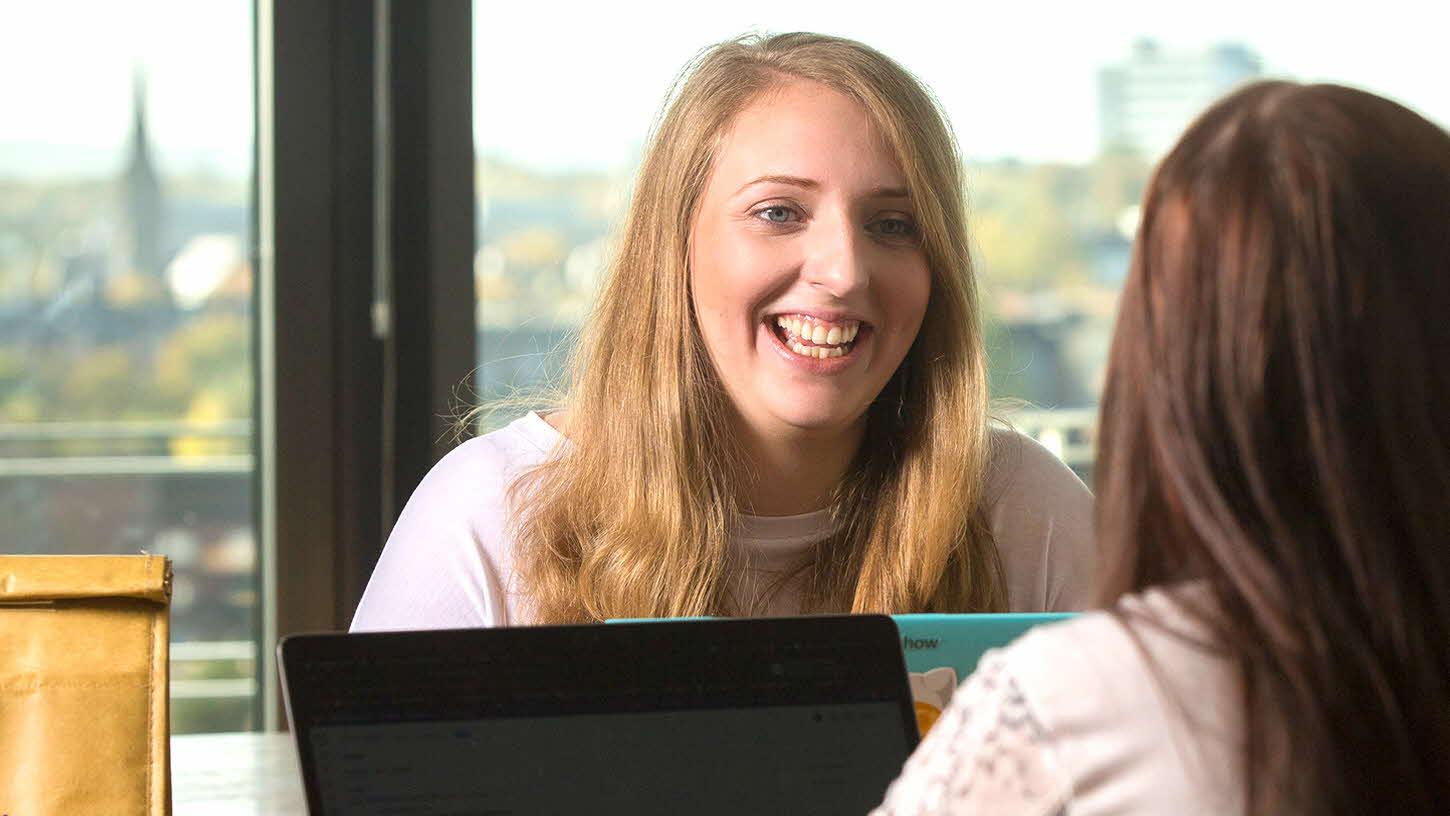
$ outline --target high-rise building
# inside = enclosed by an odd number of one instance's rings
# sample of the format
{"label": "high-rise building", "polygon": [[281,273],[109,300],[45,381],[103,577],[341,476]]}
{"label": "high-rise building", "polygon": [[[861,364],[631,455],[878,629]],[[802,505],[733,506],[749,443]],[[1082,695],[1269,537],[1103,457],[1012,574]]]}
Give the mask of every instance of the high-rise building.
{"label": "high-rise building", "polygon": [[1205,49],[1181,50],[1166,49],[1151,39],[1138,40],[1129,59],[1102,69],[1099,75],[1099,114],[1102,151],[1131,150],[1155,161],[1172,146],[1188,124],[1210,104],[1244,83],[1262,75],[1262,62],[1258,54],[1240,44],[1224,44]]}

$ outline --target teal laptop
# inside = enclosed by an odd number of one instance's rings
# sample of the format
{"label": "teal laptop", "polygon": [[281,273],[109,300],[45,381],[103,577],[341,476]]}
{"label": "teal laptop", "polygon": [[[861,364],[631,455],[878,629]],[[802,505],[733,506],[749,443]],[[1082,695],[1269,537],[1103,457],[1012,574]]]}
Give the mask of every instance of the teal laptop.
{"label": "teal laptop", "polygon": [[1011,613],[1007,614],[908,614],[891,616],[899,631],[920,732],[924,735],[945,708],[957,686],[971,674],[984,654],[991,649],[1005,646],[1034,626],[1070,618],[1074,613]]}

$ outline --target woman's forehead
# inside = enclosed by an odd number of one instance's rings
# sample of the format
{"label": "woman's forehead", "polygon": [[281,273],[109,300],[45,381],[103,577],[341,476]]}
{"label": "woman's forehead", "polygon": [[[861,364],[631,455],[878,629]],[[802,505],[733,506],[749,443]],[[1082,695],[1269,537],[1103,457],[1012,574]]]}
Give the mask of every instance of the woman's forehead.
{"label": "woman's forehead", "polygon": [[774,177],[807,180],[822,186],[838,186],[859,190],[904,188],[906,181],[894,152],[864,106],[856,100],[823,84],[806,80],[792,80],[756,98],[738,113],[721,139],[712,176],[719,182],[724,194],[731,195],[753,179]]}

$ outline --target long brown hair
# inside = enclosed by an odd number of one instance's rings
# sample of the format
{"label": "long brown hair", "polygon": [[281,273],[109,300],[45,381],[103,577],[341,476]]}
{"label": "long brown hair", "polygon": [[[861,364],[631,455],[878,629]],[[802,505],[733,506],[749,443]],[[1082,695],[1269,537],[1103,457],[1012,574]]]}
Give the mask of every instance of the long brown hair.
{"label": "long brown hair", "polygon": [[1249,811],[1259,813],[1372,814],[1443,812],[1450,802],[1450,270],[1450,135],[1400,104],[1346,87],[1269,82],[1243,88],[1202,115],[1158,168],[1146,194],[1131,273],[1122,297],[1102,407],[1097,509],[1100,547],[1117,558],[1105,567],[1104,601],[1154,585],[1197,579],[1209,587],[1214,603],[1196,613],[1243,677]]}
{"label": "long brown hair", "polygon": [[739,613],[726,582],[738,520],[742,464],[731,437],[728,405],[695,323],[688,291],[688,234],[721,137],[738,111],[784,81],[820,82],[861,103],[897,156],[919,217],[933,283],[924,320],[908,357],[869,412],[865,442],[835,501],[838,532],[807,569],[806,607],[833,611],[1001,611],[1006,599],[995,547],[980,512],[988,453],[985,365],[965,224],[962,170],[954,139],[933,97],[908,72],[879,52],[854,41],[812,34],[743,37],[711,47],[688,69],[646,149],[623,230],[599,297],[572,359],[572,384],[562,407],[568,410],[567,442],[556,457],[526,474],[513,488],[520,585],[537,623],[611,618]]}

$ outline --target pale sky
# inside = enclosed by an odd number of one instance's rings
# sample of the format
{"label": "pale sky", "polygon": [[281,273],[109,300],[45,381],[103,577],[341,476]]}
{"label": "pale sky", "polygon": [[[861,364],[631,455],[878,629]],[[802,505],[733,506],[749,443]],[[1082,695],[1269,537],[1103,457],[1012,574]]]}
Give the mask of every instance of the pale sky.
{"label": "pale sky", "polygon": [[[480,149],[544,168],[616,168],[630,163],[678,69],[702,46],[745,31],[815,30],[857,38],[893,56],[930,84],[944,103],[968,157],[1079,161],[1090,158],[1097,146],[1096,79],[1099,67],[1126,58],[1134,39],[1152,36],[1168,47],[1197,48],[1232,40],[1257,50],[1271,75],[1344,82],[1393,97],[1444,125],[1450,124],[1450,59],[1442,41],[1450,26],[1450,1],[1387,0],[1338,8],[1324,2],[1226,1],[1183,10],[1170,3],[1105,0],[1098,2],[857,2],[802,0],[779,4],[640,2],[544,4],[479,0],[475,10],[475,139]],[[0,166],[14,164],[34,146],[69,146],[68,154],[111,167],[129,126],[131,67],[139,58],[149,71],[152,133],[163,165],[182,170],[205,164],[235,176],[247,172],[252,134],[251,3],[244,0],[139,0],[135,2],[0,0]]]}
{"label": "pale sky", "polygon": [[205,163],[231,175],[245,176],[250,163],[253,136],[252,35],[251,3],[241,0],[124,0],[118,2],[63,0],[0,0],[0,152],[40,144],[68,148],[63,155],[74,155],[87,162],[101,162],[121,150],[131,123],[133,65],[140,61],[148,72],[150,127],[163,166],[182,164],[184,170]]}
{"label": "pale sky", "polygon": [[1450,60],[1443,40],[1450,29],[1450,1],[1390,0],[1365,4],[1228,0],[1211,4],[1106,0],[1095,2],[952,2],[797,0],[787,3],[681,3],[661,2],[590,4],[564,15],[542,3],[480,3],[475,6],[475,99],[475,138],[480,150],[525,158],[535,163],[588,166],[626,162],[642,141],[675,74],[702,46],[748,31],[812,30],[855,38],[886,52],[926,81],[941,99],[968,156],[1078,161],[1089,159],[1097,148],[1096,80],[1099,68],[1127,57],[1136,38],[1151,37],[1170,47],[1197,48],[1233,40],[1257,50],[1270,74],[1306,80],[1340,81],[1388,95],[1450,126]]}

